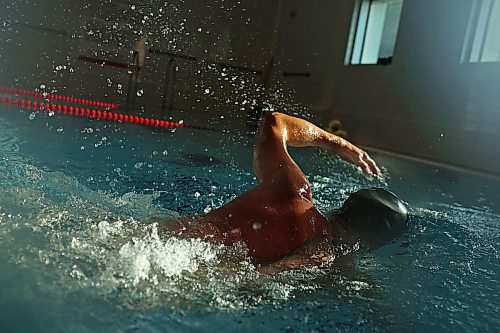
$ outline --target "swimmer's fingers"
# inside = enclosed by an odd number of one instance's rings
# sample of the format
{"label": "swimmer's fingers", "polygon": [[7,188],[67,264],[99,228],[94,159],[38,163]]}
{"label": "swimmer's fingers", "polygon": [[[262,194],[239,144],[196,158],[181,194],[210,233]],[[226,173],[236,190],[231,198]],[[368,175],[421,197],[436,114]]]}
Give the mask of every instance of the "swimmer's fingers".
{"label": "swimmer's fingers", "polygon": [[382,175],[380,170],[372,158],[365,152],[363,152],[363,160],[366,166],[370,172],[368,173],[372,173],[378,176]]}
{"label": "swimmer's fingers", "polygon": [[380,176],[381,173],[375,162],[373,161],[365,151],[361,151],[361,153],[359,156],[359,163],[358,165],[362,168],[365,173],[370,174],[374,174],[378,176]]}
{"label": "swimmer's fingers", "polygon": [[360,166],[366,174],[373,174],[372,170],[371,170],[369,165],[360,157],[359,163],[358,166]]}
{"label": "swimmer's fingers", "polygon": [[348,144],[343,147],[340,151],[338,151],[339,155],[345,160],[349,162],[354,164],[362,169],[365,173],[370,174],[374,174],[378,176],[381,174],[380,170],[375,163],[366,152],[352,144]]}

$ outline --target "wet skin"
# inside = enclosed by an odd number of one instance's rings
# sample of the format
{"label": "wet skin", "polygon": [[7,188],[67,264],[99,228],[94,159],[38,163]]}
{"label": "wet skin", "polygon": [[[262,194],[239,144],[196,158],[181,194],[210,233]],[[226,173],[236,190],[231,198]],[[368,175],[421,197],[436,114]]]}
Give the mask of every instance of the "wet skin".
{"label": "wet skin", "polygon": [[168,233],[175,232],[183,236],[200,238],[228,245],[243,243],[248,249],[249,255],[257,262],[266,263],[278,261],[305,246],[325,237],[339,237],[347,233],[334,218],[327,219],[317,209],[312,202],[312,196],[310,184],[301,170],[288,153],[287,147],[318,146],[334,151],[345,160],[358,166],[367,174],[380,175],[380,170],[366,152],[347,141],[323,130],[305,120],[274,112],[263,114],[256,137],[253,163],[258,185],[227,204],[205,215],[188,216],[162,225],[163,231]]}

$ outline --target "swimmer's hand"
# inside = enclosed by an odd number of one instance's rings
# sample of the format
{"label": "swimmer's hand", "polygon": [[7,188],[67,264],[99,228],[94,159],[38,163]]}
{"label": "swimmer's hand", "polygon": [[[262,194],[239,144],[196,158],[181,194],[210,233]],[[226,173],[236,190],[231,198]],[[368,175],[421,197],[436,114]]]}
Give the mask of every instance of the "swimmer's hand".
{"label": "swimmer's hand", "polygon": [[333,150],[343,159],[361,168],[365,173],[370,174],[381,175],[381,171],[371,157],[365,151],[346,140],[337,136],[333,135],[329,141],[333,144],[329,148]]}
{"label": "swimmer's hand", "polygon": [[[344,139],[340,137],[328,132],[305,120],[276,112],[263,113],[263,118],[257,135],[256,146],[256,152],[254,158],[254,165],[258,178],[261,179],[268,177],[273,179],[275,172],[276,160],[276,156],[283,155],[283,149],[281,145],[275,149],[269,148],[271,143],[279,140],[286,146],[300,147],[309,146],[317,146],[331,150],[339,154],[341,158],[361,168],[368,174],[374,174],[378,176],[382,173],[375,163],[366,152]],[[286,154],[286,158],[290,159],[289,155]]]}

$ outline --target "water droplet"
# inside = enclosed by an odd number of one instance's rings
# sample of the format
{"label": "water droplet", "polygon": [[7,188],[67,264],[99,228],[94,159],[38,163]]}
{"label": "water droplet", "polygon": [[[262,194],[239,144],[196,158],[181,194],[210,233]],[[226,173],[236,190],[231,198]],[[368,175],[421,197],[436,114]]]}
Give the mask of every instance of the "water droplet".
{"label": "water droplet", "polygon": [[199,198],[201,194],[199,192],[195,192],[194,196],[197,198]]}
{"label": "water droplet", "polygon": [[59,133],[64,131],[63,127],[61,127],[57,129],[57,133],[58,131]]}
{"label": "water droplet", "polygon": [[137,91],[137,96],[141,97],[142,96],[144,92],[143,93],[143,89],[141,89]]}

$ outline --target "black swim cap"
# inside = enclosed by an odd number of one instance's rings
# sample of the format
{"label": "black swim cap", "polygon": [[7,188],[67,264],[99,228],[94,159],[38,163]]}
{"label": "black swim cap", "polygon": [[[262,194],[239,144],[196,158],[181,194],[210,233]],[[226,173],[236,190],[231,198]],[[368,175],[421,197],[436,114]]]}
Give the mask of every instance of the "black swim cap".
{"label": "black swim cap", "polygon": [[372,249],[383,245],[398,236],[407,229],[408,217],[407,209],[403,202],[393,193],[381,188],[373,188],[369,189],[362,189],[350,195],[336,215],[347,230],[353,230],[359,234],[363,243]]}

